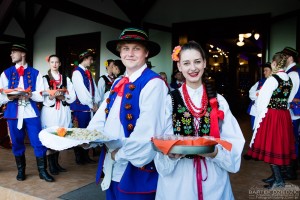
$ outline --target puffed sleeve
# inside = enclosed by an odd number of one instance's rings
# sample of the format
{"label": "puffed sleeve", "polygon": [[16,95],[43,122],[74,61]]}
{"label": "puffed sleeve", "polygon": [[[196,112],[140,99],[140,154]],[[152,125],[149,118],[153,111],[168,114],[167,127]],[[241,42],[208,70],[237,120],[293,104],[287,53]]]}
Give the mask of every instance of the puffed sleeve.
{"label": "puffed sleeve", "polygon": [[209,160],[210,160],[220,167],[229,172],[234,173],[238,171],[239,171],[240,167],[241,159],[241,155],[245,142],[245,140],[239,125],[236,119],[232,114],[229,108],[229,106],[227,102],[223,96],[219,95],[217,97],[219,104],[219,109],[223,111],[224,113],[224,120],[221,121],[220,126],[220,136],[222,140],[226,140],[232,144],[232,148],[231,151],[224,149],[221,145],[217,145],[218,151],[218,152],[215,158],[205,158]]}
{"label": "puffed sleeve", "polygon": [[32,92],[32,97],[30,98],[34,101],[39,102],[43,102],[44,99],[42,95],[41,94],[41,93],[44,89],[44,84],[43,79],[40,73],[39,72],[36,80],[36,87],[35,91]]}
{"label": "puffed sleeve", "polygon": [[67,77],[67,87],[68,93],[65,94],[65,101],[69,104],[73,103],[76,99],[76,94],[72,83],[70,79],[70,78]]}

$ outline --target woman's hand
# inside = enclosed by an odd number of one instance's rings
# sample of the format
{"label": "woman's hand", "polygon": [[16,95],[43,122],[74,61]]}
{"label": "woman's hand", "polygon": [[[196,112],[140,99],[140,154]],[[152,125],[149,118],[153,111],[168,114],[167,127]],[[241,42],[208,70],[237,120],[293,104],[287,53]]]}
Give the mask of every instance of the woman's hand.
{"label": "woman's hand", "polygon": [[182,154],[176,154],[170,153],[168,154],[169,158],[176,159],[178,159],[185,156]]}
{"label": "woman's hand", "polygon": [[56,99],[60,100],[64,100],[65,99],[64,92],[58,91],[56,91],[54,95]]}
{"label": "woman's hand", "polygon": [[115,148],[115,150],[111,152],[111,159],[115,161],[115,156],[119,149],[118,147],[116,150]]}
{"label": "woman's hand", "polygon": [[198,154],[199,156],[206,157],[214,158],[218,153],[218,149],[216,146],[214,152],[205,154]]}

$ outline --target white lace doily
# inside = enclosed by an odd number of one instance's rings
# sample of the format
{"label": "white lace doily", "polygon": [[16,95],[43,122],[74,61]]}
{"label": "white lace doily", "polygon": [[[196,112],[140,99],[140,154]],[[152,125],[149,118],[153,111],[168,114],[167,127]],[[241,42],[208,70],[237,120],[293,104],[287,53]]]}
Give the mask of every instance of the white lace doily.
{"label": "white lace doily", "polygon": [[41,142],[45,147],[55,150],[60,151],[71,148],[77,146],[85,144],[93,143],[97,142],[98,143],[103,143],[111,140],[100,141],[100,140],[93,141],[85,140],[80,140],[63,137],[58,136],[50,132],[54,132],[56,131],[58,127],[49,127],[49,128],[42,130],[39,134],[39,138]]}

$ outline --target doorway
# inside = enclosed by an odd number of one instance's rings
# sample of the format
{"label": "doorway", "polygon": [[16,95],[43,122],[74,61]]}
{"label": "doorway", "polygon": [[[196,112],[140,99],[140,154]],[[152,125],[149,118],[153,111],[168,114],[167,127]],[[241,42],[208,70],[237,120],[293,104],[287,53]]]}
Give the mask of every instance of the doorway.
{"label": "doorway", "polygon": [[78,64],[78,59],[80,54],[88,49],[90,49],[95,52],[96,58],[95,56],[94,62],[90,68],[90,70],[95,81],[99,79],[100,69],[100,50],[101,32],[96,32],[92,33],[74,35],[58,37],[56,39],[56,53],[61,59],[62,66],[60,67],[61,73],[66,75],[71,78],[73,70]]}
{"label": "doorway", "polygon": [[[262,77],[261,67],[267,57],[265,53],[269,47],[270,21],[270,14],[262,14],[256,15],[217,19],[177,23],[173,24],[173,36],[172,41],[173,47],[180,45],[192,40],[198,42],[206,52],[207,66],[206,71],[215,83],[216,87],[218,93],[223,95],[227,100],[233,112],[238,113],[245,113],[250,102],[248,92],[252,85]],[[237,43],[242,40],[244,44],[239,47]],[[254,37],[255,33],[259,33],[260,38]],[[244,38],[238,38],[242,34]],[[176,68],[175,63],[173,68]]]}

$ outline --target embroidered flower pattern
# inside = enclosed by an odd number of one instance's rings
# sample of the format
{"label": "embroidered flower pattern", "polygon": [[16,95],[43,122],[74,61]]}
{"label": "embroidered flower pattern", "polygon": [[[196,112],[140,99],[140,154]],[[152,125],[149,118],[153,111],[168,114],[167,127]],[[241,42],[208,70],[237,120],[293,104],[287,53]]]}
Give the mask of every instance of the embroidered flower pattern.
{"label": "embroidered flower pattern", "polygon": [[187,118],[191,116],[192,115],[188,112],[184,112],[183,116],[184,114],[184,118],[185,116]]}
{"label": "embroidered flower pattern", "polygon": [[292,87],[292,83],[290,80],[286,81],[281,80],[281,79],[275,77],[279,77],[274,75],[273,75],[277,80],[278,82],[278,88],[275,90],[274,90],[271,98],[268,105],[268,108],[277,109],[287,109],[288,103],[288,97],[290,93]]}
{"label": "embroidered flower pattern", "polygon": [[176,46],[173,50],[172,56],[171,56],[173,61],[179,61],[179,54],[181,50],[181,46]]}
{"label": "embroidered flower pattern", "polygon": [[183,126],[184,132],[186,135],[191,135],[189,134],[193,133],[192,127],[191,124],[191,118],[182,117],[181,121],[183,122],[181,123],[185,125]]}

